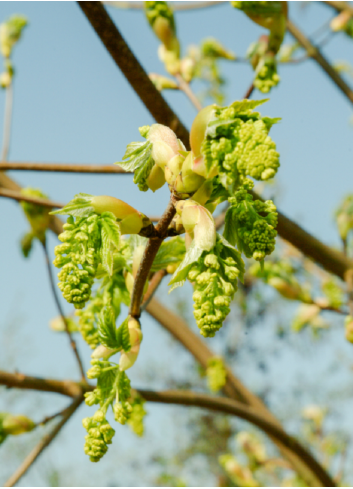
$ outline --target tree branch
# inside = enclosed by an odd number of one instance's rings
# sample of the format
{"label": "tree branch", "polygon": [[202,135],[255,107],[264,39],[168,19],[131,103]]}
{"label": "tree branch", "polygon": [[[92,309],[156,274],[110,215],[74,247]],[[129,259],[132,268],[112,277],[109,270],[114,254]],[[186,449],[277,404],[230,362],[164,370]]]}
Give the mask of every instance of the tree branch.
{"label": "tree branch", "polygon": [[[214,354],[200,337],[190,330],[186,323],[182,319],[160,303],[157,299],[153,298],[145,310],[162,325],[167,330],[171,333],[174,338],[182,344],[205,369],[207,368],[209,359],[213,358]],[[239,401],[244,404],[252,407],[264,418],[281,427],[280,423],[275,417],[267,408],[260,399],[245,387],[238,378],[236,378],[229,367],[225,366],[227,374],[226,383],[223,390],[226,395],[231,398]],[[293,467],[309,485],[317,486],[320,482],[313,471],[310,471],[299,457],[285,446],[276,440],[274,440],[280,450],[287,460],[291,463]]]}
{"label": "tree branch", "polygon": [[147,290],[143,298],[143,301],[141,307],[141,311],[144,311],[150,302],[160,284],[163,279],[167,274],[166,270],[162,269],[155,273],[149,283],[148,289]]}
{"label": "tree branch", "polygon": [[313,45],[307,37],[289,20],[287,22],[287,29],[292,35],[307,52],[309,56],[315,60],[321,67],[336,85],[344,94],[353,105],[353,91],[346,83],[342,78],[321,53],[319,49]]}
{"label": "tree branch", "polygon": [[158,236],[150,238],[148,243],[144,251],[141,262],[136,275],[132,292],[129,314],[133,317],[139,319],[141,312],[141,302],[142,300],[144,287],[149,275],[154,259],[163,241],[167,236],[168,227],[172,220],[176,212],[175,205],[176,198],[172,194],[169,203],[161,218],[155,228],[157,235]]}
{"label": "tree branch", "polygon": [[0,197],[10,198],[11,199],[20,202],[22,201],[27,202],[45,207],[52,208],[62,208],[65,204],[54,202],[48,199],[43,199],[24,195],[20,192],[14,190],[10,190],[2,188],[0,188]]}
{"label": "tree branch", "polygon": [[[304,463],[309,469],[315,473],[319,482],[326,487],[333,487],[334,483],[325,471],[311,455],[311,454],[300,445],[297,440],[289,435],[277,424],[261,414],[256,408],[248,406],[234,400],[186,391],[170,391],[158,392],[138,389],[136,390],[146,401],[200,407],[237,416],[257,426],[258,427],[282,445],[296,454]],[[11,374],[0,371],[0,384],[4,384],[13,387],[36,389],[40,386],[42,391],[54,392],[51,386],[55,385],[58,393],[68,395],[66,389],[68,382],[66,381],[62,382],[49,379],[38,379],[30,377],[22,376],[22,383],[18,385],[18,374]],[[70,384],[75,385],[78,391],[82,388],[81,395],[74,396],[77,404],[76,409],[83,400],[83,393],[95,388],[91,385],[81,385],[71,381]]]}
{"label": "tree branch", "polygon": [[0,171],[13,170],[54,172],[84,173],[105,174],[110,174],[114,173],[131,175],[131,172],[127,172],[117,165],[72,164],[58,163],[48,163],[26,162],[6,162],[2,161],[0,164]]}
{"label": "tree branch", "polygon": [[281,428],[276,424],[260,416],[255,409],[230,399],[187,391],[168,391],[160,392],[140,390],[136,391],[145,399],[150,402],[155,402],[169,404],[177,404],[187,406],[193,406],[233,415],[245,420],[253,424],[269,435],[272,440],[276,439],[284,446],[292,451],[304,462],[307,467],[315,473],[318,479],[324,487],[335,487],[335,483],[324,469],[308,451],[293,437],[289,435]]}
{"label": "tree branch", "polygon": [[141,65],[132,52],[103,6],[101,2],[87,1],[78,1],[79,5],[115,62],[121,70],[128,81],[146,107],[157,122],[166,125],[171,128],[187,147],[189,146],[188,134],[187,130],[156,88]]}
{"label": "tree branch", "polygon": [[323,1],[322,3],[327,5],[333,8],[337,11],[340,12],[347,11],[351,13],[352,16],[353,14],[353,7],[348,2],[344,1]]}
{"label": "tree branch", "polygon": [[184,93],[188,98],[197,110],[199,111],[202,109],[202,105],[196,96],[191,89],[190,86],[183,78],[178,72],[175,76],[177,80],[179,85],[179,89],[184,92]]}
{"label": "tree branch", "polygon": [[27,471],[36,460],[43,451],[53,440],[70,418],[75,412],[84,400],[83,395],[76,397],[63,416],[60,422],[46,435],[43,438],[39,443],[25,459],[21,465],[9,479],[5,482],[4,487],[13,487],[21,478]]}

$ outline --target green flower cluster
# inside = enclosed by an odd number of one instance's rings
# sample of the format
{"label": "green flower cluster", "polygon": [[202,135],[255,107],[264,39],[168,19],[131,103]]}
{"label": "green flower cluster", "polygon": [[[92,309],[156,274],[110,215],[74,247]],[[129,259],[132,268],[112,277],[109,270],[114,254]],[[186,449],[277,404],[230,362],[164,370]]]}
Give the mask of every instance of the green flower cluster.
{"label": "green flower cluster", "polygon": [[85,437],[84,451],[90,458],[91,462],[97,462],[104,456],[108,449],[108,445],[112,443],[112,439],[115,435],[115,431],[106,419],[105,414],[102,410],[98,410],[93,417],[84,418],[82,422],[83,426],[88,433]]}
{"label": "green flower cluster", "polygon": [[267,55],[260,60],[256,68],[255,73],[255,78],[253,84],[260,92],[265,93],[269,93],[272,88],[279,84],[280,78],[277,72],[277,63],[275,57],[270,55]]}
{"label": "green flower cluster", "polygon": [[215,117],[209,122],[206,133],[206,137],[202,144],[201,151],[205,158],[206,167],[209,173],[218,168],[220,180],[224,187],[238,182],[240,177],[250,176],[257,180],[267,180],[274,177],[279,166],[279,154],[276,150],[276,145],[268,135],[271,126],[279,120],[263,117],[252,109],[265,101],[256,101],[245,100],[235,102],[227,108],[215,107]]}
{"label": "green flower cluster", "polygon": [[147,413],[144,408],[145,401],[140,396],[136,396],[133,400],[131,404],[132,410],[128,419],[127,422],[130,427],[135,434],[141,437],[144,433],[144,426],[143,422],[144,418]]}
{"label": "green flower cluster", "polygon": [[119,423],[123,425],[128,421],[132,412],[132,406],[128,400],[131,395],[131,388],[130,381],[125,372],[119,372],[116,384],[116,401],[113,407],[114,419]]}
{"label": "green flower cluster", "polygon": [[[106,419],[106,415],[110,405],[113,410],[115,420],[121,424],[125,424],[130,418],[134,410],[130,402],[131,398],[131,392],[130,381],[125,372],[120,370],[118,366],[106,360],[93,359],[91,362],[91,367],[86,374],[89,379],[97,379],[97,386],[93,391],[85,393],[85,402],[89,407],[99,403],[100,407],[96,412],[92,418],[85,418],[82,423],[88,432],[85,445],[85,453],[89,455],[91,460],[95,462],[99,460],[107,451],[108,447],[115,432],[110,426]],[[112,354],[117,351],[112,350]]]}
{"label": "green flower cluster", "polygon": [[224,387],[226,380],[227,373],[226,372],[223,361],[221,357],[213,357],[208,360],[207,370],[206,370],[207,382],[210,390],[215,393]]}
{"label": "green flower cluster", "polygon": [[237,279],[242,276],[243,269],[243,265],[240,255],[236,256],[236,251],[233,247],[234,252],[229,252],[230,248],[224,245],[218,234],[216,245],[210,252],[204,251],[198,261],[192,265],[187,276],[190,281],[194,283],[195,290],[193,294],[194,306],[194,317],[202,335],[206,337],[213,337],[221,327],[230,310],[229,306],[237,289]]}
{"label": "green flower cluster", "polygon": [[247,191],[252,189],[254,185],[251,180],[245,179],[242,185],[233,197],[228,198],[231,205],[226,215],[224,236],[232,244],[237,244],[239,250],[243,252],[247,258],[253,258],[260,261],[273,252],[275,247],[275,240],[277,233],[276,228],[278,217],[276,207],[271,200],[263,202],[258,200],[254,201],[252,195]]}
{"label": "green flower cluster", "polygon": [[95,292],[91,294],[90,300],[85,308],[81,310],[77,310],[76,314],[79,318],[79,330],[85,342],[94,350],[99,344],[99,335],[97,327],[98,326],[99,316],[105,305],[111,304],[115,314],[115,319],[119,316],[122,303],[128,306],[130,301],[130,295],[126,287],[126,285],[122,269],[114,273],[112,277],[107,276],[102,281],[100,286]]}
{"label": "green flower cluster", "polygon": [[64,243],[55,247],[55,253],[56,257],[53,263],[58,268],[62,269],[58,275],[60,281],[58,285],[64,297],[69,303],[73,303],[76,309],[82,309],[89,298],[100,258],[99,254],[101,237],[99,221],[103,215],[92,214],[88,217],[76,218],[76,222],[71,215],[64,226],[64,232],[59,235],[59,240]]}

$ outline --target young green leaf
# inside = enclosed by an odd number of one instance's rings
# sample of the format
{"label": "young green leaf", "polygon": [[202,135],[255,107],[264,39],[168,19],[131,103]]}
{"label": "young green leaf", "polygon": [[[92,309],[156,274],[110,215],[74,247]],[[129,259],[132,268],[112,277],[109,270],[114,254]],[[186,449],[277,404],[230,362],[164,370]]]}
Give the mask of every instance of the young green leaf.
{"label": "young green leaf", "polygon": [[130,318],[126,318],[118,329],[116,337],[120,347],[126,352],[128,352],[131,348],[130,340],[130,336],[128,326],[128,319]]}
{"label": "young green leaf", "polygon": [[98,322],[98,331],[100,343],[109,348],[114,349],[120,348],[121,345],[117,338],[117,331],[115,323],[115,314],[113,308],[111,304],[107,304],[101,313]]}
{"label": "young green leaf", "polygon": [[185,255],[186,250],[185,247],[185,242],[184,238],[180,236],[177,236],[167,241],[163,242],[158,252],[150,270],[155,272],[159,270],[164,269],[169,265],[178,263],[182,261]]}
{"label": "young green leaf", "polygon": [[[189,271],[194,263],[199,259],[202,254],[204,250],[196,246],[194,242],[192,242],[182,262],[174,273],[169,285],[180,284],[175,286],[181,286],[185,281]],[[172,290],[174,290],[174,286]]]}
{"label": "young green leaf", "polygon": [[75,195],[73,199],[64,207],[56,211],[51,212],[50,214],[61,215],[69,215],[77,217],[85,217],[95,211],[91,204],[91,200],[93,196],[88,194],[80,193]]}
{"label": "young green leaf", "polygon": [[133,142],[128,145],[122,162],[118,162],[116,163],[126,171],[135,171],[134,179],[134,183],[138,184],[140,190],[147,191],[148,187],[146,181],[154,165],[154,161],[152,157],[152,144],[149,140],[144,142]]}

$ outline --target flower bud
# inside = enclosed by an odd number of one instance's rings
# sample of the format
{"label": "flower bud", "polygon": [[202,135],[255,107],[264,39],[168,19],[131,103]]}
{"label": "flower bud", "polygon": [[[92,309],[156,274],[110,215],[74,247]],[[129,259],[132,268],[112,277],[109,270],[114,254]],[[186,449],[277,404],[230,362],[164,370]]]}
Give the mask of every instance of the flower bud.
{"label": "flower bud", "polygon": [[93,420],[99,423],[102,423],[105,419],[105,413],[100,409],[98,409],[95,413],[93,417]]}
{"label": "flower bud", "polygon": [[215,246],[216,242],[216,229],[214,220],[210,212],[204,207],[200,206],[200,216],[199,220],[194,229],[194,239],[196,246],[205,250],[210,251]]}
{"label": "flower bud", "polygon": [[127,217],[132,214],[139,214],[139,212],[131,206],[123,201],[114,197],[110,196],[101,196],[92,196],[90,203],[96,213],[101,214],[104,212],[110,212],[114,214],[117,219],[123,219]]}
{"label": "flower bud", "polygon": [[126,272],[125,277],[125,283],[128,291],[130,295],[131,295],[133,288],[134,283],[134,279],[133,275],[129,272]]}
{"label": "flower bud", "polygon": [[214,117],[216,105],[211,105],[204,108],[198,113],[193,122],[190,132],[190,146],[192,151],[196,157],[200,156],[201,152],[201,146],[204,139],[205,139],[207,127],[209,123],[212,119]]}
{"label": "flower bud", "polygon": [[308,406],[302,410],[302,416],[303,418],[308,420],[314,422],[315,424],[318,428],[321,426],[324,419],[325,415],[326,414],[324,409],[317,405],[310,405]]}
{"label": "flower bud", "polygon": [[18,435],[27,432],[31,431],[35,428],[36,424],[32,420],[27,417],[23,415],[15,415],[9,414],[4,417],[2,424],[2,429],[6,435]]}
{"label": "flower bud", "polygon": [[169,185],[174,185],[176,179],[179,174],[180,174],[183,163],[185,159],[185,157],[181,155],[177,154],[179,155],[176,155],[169,161],[165,167],[165,178]]}
{"label": "flower bud", "polygon": [[352,15],[348,10],[345,10],[331,20],[330,26],[332,30],[332,31],[337,32],[335,31],[343,30],[346,26],[349,20],[351,19]]}
{"label": "flower bud", "polygon": [[6,88],[10,86],[12,79],[12,78],[11,74],[7,71],[5,72],[3,72],[0,76],[0,84],[1,88]]}
{"label": "flower bud", "polygon": [[178,140],[174,132],[168,127],[161,124],[154,124],[150,127],[147,139],[153,143],[152,150],[152,157],[157,165],[164,169],[169,160],[179,153],[180,145]]}
{"label": "flower bud", "polygon": [[204,260],[204,264],[208,267],[219,269],[220,266],[218,260],[217,256],[214,254],[207,254]]}
{"label": "flower bud", "polygon": [[99,345],[93,352],[91,355],[91,358],[94,359],[98,359],[103,358],[101,359],[106,360],[111,356],[119,350],[115,349],[112,349],[107,347],[103,345]]}
{"label": "flower bud", "polygon": [[150,73],[149,76],[150,79],[153,83],[159,92],[160,91],[167,89],[179,89],[179,88],[176,82],[164,76],[154,73]]}
{"label": "flower bud", "polygon": [[180,72],[180,62],[178,48],[179,44],[176,38],[175,43],[175,49],[169,50],[163,44],[159,46],[158,51],[158,56],[160,60],[164,63],[166,71],[173,76]]}
{"label": "flower bud", "polygon": [[147,179],[147,184],[150,189],[154,192],[163,186],[166,181],[163,170],[162,171],[161,167],[155,164],[152,169]]}
{"label": "flower bud", "polygon": [[98,365],[93,365],[87,372],[87,378],[92,379],[98,378],[100,376],[101,372],[101,367]]}
{"label": "flower bud", "polygon": [[167,273],[170,274],[174,274],[177,269],[179,265],[178,263],[173,263],[175,264],[169,264],[166,268]]}
{"label": "flower bud", "polygon": [[196,63],[195,62],[192,58],[188,57],[181,59],[180,65],[181,73],[183,78],[187,83],[191,82],[194,76]]}
{"label": "flower bud", "polygon": [[85,400],[86,405],[91,406],[98,403],[99,401],[97,398],[96,394],[93,390],[92,392],[87,392],[84,394]]}
{"label": "flower bud", "polygon": [[132,347],[130,351],[128,352],[123,352],[120,357],[119,366],[121,371],[125,371],[133,366],[137,359],[140,347],[139,343],[138,345]]}
{"label": "flower bud", "polygon": [[285,280],[279,277],[278,277],[273,276],[268,279],[268,283],[273,287],[283,296],[288,299],[297,300],[299,300],[301,290],[299,285],[294,285],[289,283]]}

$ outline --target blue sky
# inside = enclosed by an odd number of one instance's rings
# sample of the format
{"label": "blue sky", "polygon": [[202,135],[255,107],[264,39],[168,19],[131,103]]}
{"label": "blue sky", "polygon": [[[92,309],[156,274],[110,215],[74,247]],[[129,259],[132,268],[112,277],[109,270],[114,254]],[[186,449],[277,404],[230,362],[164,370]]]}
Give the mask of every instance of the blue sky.
{"label": "blue sky", "polygon": [[[9,160],[16,161],[110,164],[121,159],[127,143],[140,139],[137,127],[154,122],[151,117],[116,66],[75,2],[0,2],[0,22],[14,13],[23,13],[30,21],[13,57],[16,70],[12,134]],[[273,117],[282,117],[282,121],[270,131],[281,155],[281,165],[278,175],[280,190],[277,203],[281,211],[296,220],[310,232],[327,243],[338,246],[339,242],[333,220],[333,211],[345,194],[352,191],[353,177],[352,153],[353,127],[349,123],[353,107],[314,62],[307,61],[296,66],[280,66],[281,84],[271,92],[269,102],[261,107],[261,113]],[[3,231],[0,243],[0,268],[1,326],[7,339],[0,346],[0,368],[16,368],[29,374],[62,377],[76,377],[77,372],[65,338],[52,333],[47,326],[49,320],[57,314],[50,292],[41,251],[37,245],[29,261],[20,254],[19,240],[29,226],[18,205],[10,200],[0,199],[0,227]],[[156,193],[142,193],[133,185],[131,176],[43,174],[31,172],[9,172],[11,176],[25,186],[39,187],[54,200],[66,203],[78,192],[114,195],[148,214],[159,215],[168,201],[168,190],[164,188]],[[176,19],[183,50],[209,36],[214,36],[241,57],[248,47],[264,31],[226,3],[216,8],[176,13]],[[147,72],[165,73],[156,53],[158,42],[149,28],[142,12],[110,8],[109,13]],[[53,446],[43,458],[47,464],[69,467],[75,454],[82,470],[84,485],[98,484],[112,461],[102,461],[99,467],[88,462],[82,452],[84,431],[80,426],[81,411],[72,421],[62,439],[66,454]],[[159,386],[164,381],[145,379],[150,364],[157,373],[164,364],[155,353],[155,347],[178,353],[178,348],[168,343],[168,336],[147,317],[144,317],[145,336],[140,364],[131,375],[140,385]],[[128,446],[123,455],[117,446],[110,451],[125,461],[130,452],[160,445],[170,450],[170,445],[163,435],[165,427],[170,428],[170,420],[159,416],[164,408],[152,407],[151,420],[162,419],[158,430],[149,429],[149,438],[138,442],[123,428],[118,429],[119,439]],[[220,66],[227,80],[226,103],[242,98],[251,81],[252,73],[247,65],[223,61]],[[302,2],[290,2],[290,16],[309,35],[331,17],[330,9],[318,4],[301,7]],[[353,64],[352,41],[338,33],[323,50],[330,61],[344,59]],[[182,93],[166,93],[165,98],[189,128],[196,111]],[[40,413],[47,414],[65,405],[65,400],[44,396],[45,402],[37,406]],[[40,484],[42,474],[35,467],[23,480],[23,484]],[[10,460],[8,465],[0,467],[1,478],[9,474],[17,463]],[[4,93],[0,92],[0,135],[3,128]],[[12,398],[10,393],[0,397],[0,410],[5,409]],[[49,235],[49,248],[52,255],[57,239]],[[80,343],[87,367],[89,351]],[[128,483],[132,475],[126,470],[121,480]],[[23,393],[20,398],[21,408],[26,406]],[[11,408],[18,409],[16,402],[11,400]],[[265,98],[256,91],[253,98]],[[179,435],[171,429],[171,439]],[[109,484],[105,477],[101,484]],[[64,303],[67,313],[71,309]],[[29,393],[28,399],[36,399]]]}

